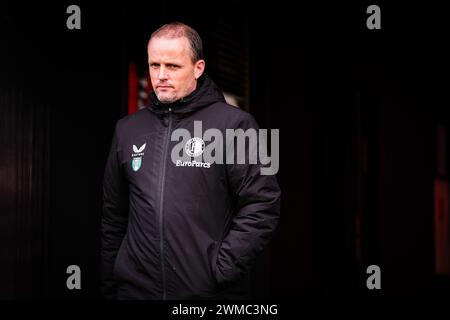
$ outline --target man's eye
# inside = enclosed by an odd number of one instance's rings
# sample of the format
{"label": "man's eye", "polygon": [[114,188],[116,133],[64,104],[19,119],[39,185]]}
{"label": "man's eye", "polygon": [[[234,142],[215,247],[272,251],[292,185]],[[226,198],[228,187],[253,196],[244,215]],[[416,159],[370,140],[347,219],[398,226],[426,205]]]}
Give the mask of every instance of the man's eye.
{"label": "man's eye", "polygon": [[179,67],[176,65],[169,65],[167,66],[171,69],[176,69]]}
{"label": "man's eye", "polygon": [[160,66],[156,64],[151,64],[150,67],[154,69],[158,68]]}

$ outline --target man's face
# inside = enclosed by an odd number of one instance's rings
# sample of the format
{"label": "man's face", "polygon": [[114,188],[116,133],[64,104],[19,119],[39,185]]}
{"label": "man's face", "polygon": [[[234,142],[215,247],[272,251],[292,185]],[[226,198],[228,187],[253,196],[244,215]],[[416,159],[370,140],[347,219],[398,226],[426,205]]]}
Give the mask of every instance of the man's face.
{"label": "man's face", "polygon": [[148,59],[150,76],[153,88],[159,101],[163,103],[172,103],[188,95],[196,89],[197,80],[203,72],[205,64],[204,60],[199,60],[194,64],[191,59],[191,53],[189,43],[187,37],[173,38],[158,37],[152,39],[148,46]]}

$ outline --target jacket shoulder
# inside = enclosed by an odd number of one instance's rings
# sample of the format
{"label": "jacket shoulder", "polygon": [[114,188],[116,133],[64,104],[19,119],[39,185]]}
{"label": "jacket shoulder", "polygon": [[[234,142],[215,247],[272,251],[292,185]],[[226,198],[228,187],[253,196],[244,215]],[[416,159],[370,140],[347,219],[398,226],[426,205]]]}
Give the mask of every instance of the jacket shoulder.
{"label": "jacket shoulder", "polygon": [[151,112],[146,108],[144,108],[133,113],[125,116],[121,118],[117,121],[117,128],[128,127],[134,125],[136,125],[143,121],[145,121],[151,116]]}
{"label": "jacket shoulder", "polygon": [[123,117],[119,119],[116,123],[115,129],[114,131],[119,143],[126,141],[130,139],[135,139],[147,134],[148,134],[152,127],[152,126],[147,125],[152,122],[153,115],[147,108],[136,111],[135,113]]}
{"label": "jacket shoulder", "polygon": [[211,112],[219,116],[223,119],[229,124],[238,127],[242,124],[245,124],[253,126],[257,126],[255,118],[248,112],[244,110],[234,106],[228,104],[224,102],[219,102],[211,105]]}

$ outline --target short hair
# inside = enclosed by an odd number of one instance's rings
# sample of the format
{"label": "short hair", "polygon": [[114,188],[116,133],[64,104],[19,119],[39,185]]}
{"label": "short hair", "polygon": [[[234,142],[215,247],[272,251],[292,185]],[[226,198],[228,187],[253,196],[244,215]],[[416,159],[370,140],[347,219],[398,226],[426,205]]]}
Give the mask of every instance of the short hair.
{"label": "short hair", "polygon": [[186,37],[189,43],[191,51],[191,59],[193,63],[197,62],[198,60],[203,59],[203,46],[202,41],[199,35],[196,30],[189,26],[183,23],[179,22],[172,22],[162,26],[151,34],[148,45],[152,39],[158,37],[175,38]]}

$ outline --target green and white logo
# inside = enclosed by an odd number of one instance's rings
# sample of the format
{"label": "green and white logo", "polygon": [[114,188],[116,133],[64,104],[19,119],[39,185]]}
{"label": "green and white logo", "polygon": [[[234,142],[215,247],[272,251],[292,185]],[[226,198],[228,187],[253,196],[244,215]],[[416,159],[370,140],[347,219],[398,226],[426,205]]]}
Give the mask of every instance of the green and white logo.
{"label": "green and white logo", "polygon": [[137,157],[132,159],[132,167],[133,171],[138,171],[140,169],[142,161],[142,157]]}
{"label": "green and white logo", "polygon": [[142,163],[142,156],[144,156],[144,154],[143,150],[145,149],[146,145],[146,143],[145,143],[139,148],[135,145],[133,145],[133,149],[134,153],[131,154],[132,158],[131,166],[132,166],[133,171],[137,172],[140,168]]}

